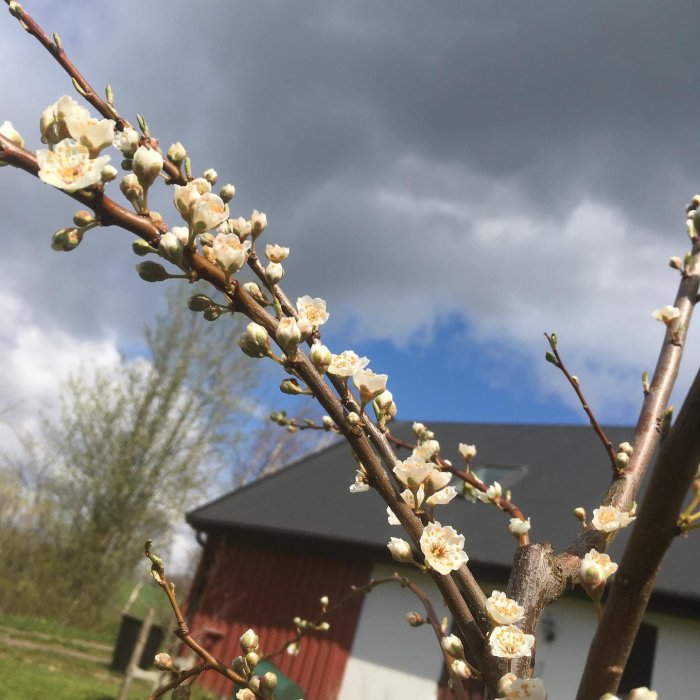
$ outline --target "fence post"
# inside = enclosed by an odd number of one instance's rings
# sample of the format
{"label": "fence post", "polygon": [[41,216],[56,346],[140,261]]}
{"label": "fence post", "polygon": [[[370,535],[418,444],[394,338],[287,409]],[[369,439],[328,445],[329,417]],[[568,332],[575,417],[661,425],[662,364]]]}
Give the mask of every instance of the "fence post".
{"label": "fence post", "polygon": [[138,635],[117,700],[127,700],[129,689],[133,680],[134,674],[144,650],[153,621],[154,615],[154,608],[149,608]]}

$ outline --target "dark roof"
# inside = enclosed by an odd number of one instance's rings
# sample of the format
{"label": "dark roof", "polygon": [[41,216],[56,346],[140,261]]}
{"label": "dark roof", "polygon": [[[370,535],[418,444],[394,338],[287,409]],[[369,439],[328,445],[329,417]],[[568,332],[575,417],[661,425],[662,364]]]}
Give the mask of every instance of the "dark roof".
{"label": "dark roof", "polygon": [[[231,529],[279,537],[312,540],[384,551],[391,536],[397,536],[400,528],[387,525],[386,507],[374,491],[352,495],[347,488],[354,481],[355,465],[345,441],[340,441],[257,482],[230,493],[189,513],[186,521],[200,530]],[[462,462],[457,450],[460,442],[476,444],[478,452],[473,468],[478,474],[480,465],[500,464],[524,467],[525,476],[503,486],[512,489],[513,501],[532,519],[531,540],[551,542],[557,552],[569,544],[580,527],[572,512],[575,507],[584,506],[589,514],[599,505],[610,478],[610,466],[601,443],[589,426],[553,425],[430,423],[443,455],[457,465]],[[508,516],[489,506],[456,498],[447,506],[437,506],[434,516],[444,524],[449,524],[466,537],[466,549],[474,566],[510,567],[515,541],[507,531]],[[658,592],[700,603],[700,556],[692,536],[675,541],[657,580]],[[632,428],[614,427],[605,429],[613,445],[632,438]],[[410,423],[392,423],[392,432],[398,437],[413,441]],[[611,555],[618,559],[626,536],[625,532],[614,542]]]}

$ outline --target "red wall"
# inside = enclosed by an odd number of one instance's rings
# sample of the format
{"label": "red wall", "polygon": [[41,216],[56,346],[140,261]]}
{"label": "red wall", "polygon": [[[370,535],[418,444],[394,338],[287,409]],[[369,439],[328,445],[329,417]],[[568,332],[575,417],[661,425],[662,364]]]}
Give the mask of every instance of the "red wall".
{"label": "red wall", "polygon": [[[214,535],[207,541],[208,556],[203,557],[193,588],[202,593],[190,602],[194,607],[190,616],[190,626],[194,637],[204,644],[217,658],[226,663],[241,653],[237,639],[250,627],[259,635],[262,652],[269,653],[294,636],[295,629],[291,621],[295,617],[312,620],[320,614],[319,598],[324,595],[329,597],[331,606],[349,592],[351,585],[363,585],[369,578],[372,562],[347,556],[300,552],[295,548],[255,543],[239,535]],[[295,657],[285,653],[271,660],[305,690],[305,700],[334,700],[337,696],[361,609],[362,597],[358,596],[329,619],[331,629],[325,633],[313,633],[302,640],[300,653]],[[231,697],[232,684],[220,675],[210,671],[204,673],[198,682],[216,693]]]}

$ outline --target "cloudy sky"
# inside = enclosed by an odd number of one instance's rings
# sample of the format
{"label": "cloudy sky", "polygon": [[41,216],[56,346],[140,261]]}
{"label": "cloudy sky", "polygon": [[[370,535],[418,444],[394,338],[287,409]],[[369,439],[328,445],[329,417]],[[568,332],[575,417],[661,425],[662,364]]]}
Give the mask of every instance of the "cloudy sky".
{"label": "cloudy sky", "polygon": [[[561,376],[544,361],[544,331],[558,330],[563,353],[601,419],[614,423],[634,422],[639,407],[641,370],[652,370],[664,330],[649,312],[673,301],[678,279],[666,260],[687,250],[683,206],[700,187],[696,131],[700,122],[700,47],[692,2],[501,2],[386,0],[254,0],[186,1],[26,0],[25,6],[49,32],[55,31],[94,86],[113,85],[118,109],[133,121],[140,111],[165,147],[180,139],[192,154],[196,173],[212,166],[238,189],[231,208],[234,217],[257,208],[268,214],[267,240],[292,247],[283,286],[292,297],[306,293],[327,299],[332,322],[324,338],[336,352],[349,347],[372,358],[372,368],[389,374],[401,418],[573,423],[584,419]],[[0,353],[4,359],[3,402],[25,421],[53,401],[57,379],[86,358],[114,362],[119,352],[139,353],[143,324],[161,304],[164,289],[138,280],[129,236],[117,230],[97,230],[72,254],[50,251],[50,233],[68,223],[75,208],[61,193],[6,167],[0,171],[0,198],[3,274],[0,283]],[[10,119],[33,147],[38,147],[39,111],[72,88],[52,59],[6,13],[0,17],[0,120]],[[691,330],[681,385],[688,386],[700,343],[697,327]],[[167,221],[178,222],[166,192],[156,203]]]}

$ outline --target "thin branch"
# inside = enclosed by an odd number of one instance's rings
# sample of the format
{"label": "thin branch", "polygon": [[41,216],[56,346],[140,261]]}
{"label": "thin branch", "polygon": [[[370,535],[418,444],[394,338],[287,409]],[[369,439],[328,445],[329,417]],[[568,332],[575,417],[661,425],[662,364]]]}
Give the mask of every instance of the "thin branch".
{"label": "thin branch", "polygon": [[187,670],[179,672],[173,680],[155,690],[146,700],[155,700],[171,690],[181,685],[184,681],[197,676],[207,670],[211,669],[211,667],[205,660],[199,664]]}
{"label": "thin branch", "polygon": [[467,700],[466,695],[460,680],[452,670],[449,656],[443,648],[441,642],[444,637],[441,624],[430,599],[420,587],[409,579],[394,573],[393,575],[377,579],[371,579],[367,584],[357,587],[353,587],[351,591],[336,604],[330,607],[307,627],[300,629],[294,637],[285,642],[276,650],[263,656],[264,659],[269,659],[284,653],[289,645],[299,643],[305,635],[312,631],[329,618],[332,614],[345,606],[357,596],[367,594],[380,585],[395,583],[411,591],[421,602],[426,613],[426,617],[434,632],[448,671],[454,682],[454,689],[456,697],[460,700]]}
{"label": "thin branch", "polygon": [[[49,37],[37,22],[23,9],[19,19],[21,26],[42,45],[70,77],[79,93],[105,118],[115,120],[117,130],[122,131],[127,128],[133,128],[129,121],[120,115],[113,104],[102,99],[70,59],[60,43]],[[179,168],[166,159],[164,159],[163,169],[168,175],[169,183],[185,184],[188,180],[181,175]],[[145,136],[141,139],[141,143],[147,143],[151,148],[158,149],[158,141],[149,136]],[[12,0],[5,0],[8,7]]]}
{"label": "thin branch", "polygon": [[580,387],[580,383],[578,379],[570,374],[563,361],[558,350],[556,336],[553,334],[544,333],[550,345],[555,362],[553,364],[560,369],[574,390],[583,408],[589,419],[591,425],[601,441],[611,461],[611,465],[614,472],[617,473],[618,469],[616,465],[616,455],[612,443],[607,436],[595,417]]}
{"label": "thin branch", "polygon": [[669,436],[662,444],[637,520],[612,583],[601,621],[591,644],[577,699],[597,698],[606,692],[615,693],[654,586],[655,580],[665,554],[678,533],[678,515],[682,509],[687,492],[695,478],[700,456],[700,371],[698,373]]}

